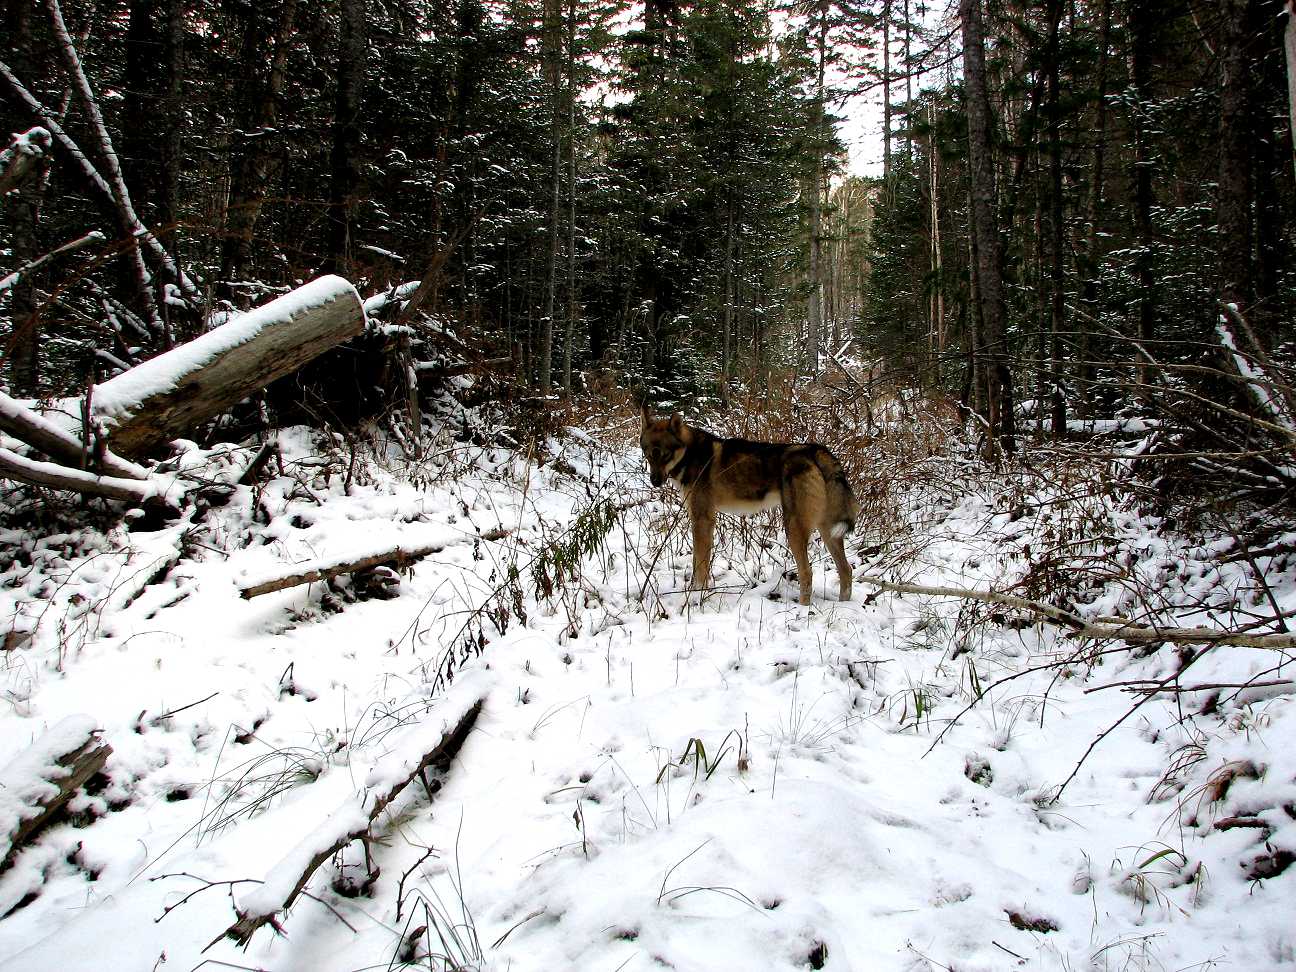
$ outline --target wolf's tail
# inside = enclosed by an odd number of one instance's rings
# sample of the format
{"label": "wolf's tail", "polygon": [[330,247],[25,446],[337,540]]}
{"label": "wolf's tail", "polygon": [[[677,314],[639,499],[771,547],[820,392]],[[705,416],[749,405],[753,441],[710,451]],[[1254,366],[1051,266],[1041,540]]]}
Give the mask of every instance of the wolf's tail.
{"label": "wolf's tail", "polygon": [[841,539],[854,531],[859,513],[859,506],[841,462],[826,448],[821,446],[815,450],[814,460],[825,482],[828,507],[827,516],[832,525],[829,532],[835,538]]}

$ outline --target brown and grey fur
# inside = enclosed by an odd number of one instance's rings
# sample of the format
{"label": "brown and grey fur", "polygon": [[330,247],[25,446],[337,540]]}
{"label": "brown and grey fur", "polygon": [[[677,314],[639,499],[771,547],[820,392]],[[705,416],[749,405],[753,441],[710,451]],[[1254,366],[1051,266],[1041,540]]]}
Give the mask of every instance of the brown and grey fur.
{"label": "brown and grey fur", "polygon": [[716,511],[744,515],[776,507],[782,509],[788,544],[796,561],[802,606],[810,603],[812,574],[807,544],[817,528],[838,569],[840,600],[850,600],[853,574],[845,554],[844,537],[854,530],[859,508],[840,461],[825,447],[817,443],[787,444],[718,437],[684,422],[680,414],[654,419],[645,404],[641,412],[641,447],[649,466],[651,483],[659,487],[669,478],[680,489],[689,512],[694,544],[692,589],[704,591],[709,585]]}

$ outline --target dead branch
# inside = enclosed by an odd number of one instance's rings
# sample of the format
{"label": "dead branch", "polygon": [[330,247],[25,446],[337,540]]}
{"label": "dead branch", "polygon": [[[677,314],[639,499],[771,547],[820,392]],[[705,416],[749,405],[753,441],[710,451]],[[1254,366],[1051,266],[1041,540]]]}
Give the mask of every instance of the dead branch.
{"label": "dead branch", "polygon": [[51,463],[27,459],[8,449],[0,448],[0,477],[31,485],[71,491],[122,501],[138,505],[159,498],[156,490],[150,485],[137,480],[97,475]]}
{"label": "dead branch", "polygon": [[[403,544],[375,554],[341,556],[332,560],[314,562],[305,569],[243,585],[240,589],[240,596],[245,600],[268,593],[339,576],[370,570],[379,566],[388,566],[401,570],[418,560],[444,550],[446,543],[412,546]],[[462,542],[477,540],[496,541],[509,535],[510,530],[499,527],[465,538]]]}
{"label": "dead branch", "polygon": [[[59,732],[59,742],[54,749],[64,749],[62,753],[54,752],[53,762],[37,768],[38,777],[31,779],[14,778],[5,780],[6,789],[22,787],[31,798],[25,811],[20,811],[18,823],[9,833],[0,833],[0,873],[8,868],[19,851],[30,843],[55,817],[81,786],[103,767],[113,749],[98,737],[98,730],[89,725],[83,731],[63,737],[59,731],[67,727],[62,723],[33,744],[30,751],[37,752],[37,762],[44,762],[42,756],[49,755],[52,736]],[[23,771],[12,763],[6,770],[6,776]]]}
{"label": "dead branch", "polygon": [[428,768],[446,768],[461,749],[484,704],[486,697],[482,696],[463,714],[453,728],[446,731],[437,745],[427,753],[412,771],[384,792],[366,801],[368,814],[363,826],[347,828],[331,845],[315,853],[297,880],[293,888],[276,910],[261,914],[246,914],[240,911],[239,918],[223,935],[246,947],[254,933],[262,926],[276,923],[276,915],[293,904],[319,866],[352,841],[366,836],[381,812],[414,780],[421,777]]}
{"label": "dead branch", "polygon": [[147,472],[137,465],[106,451],[100,456],[92,456],[74,435],[40,415],[28,409],[6,394],[0,391],[0,429],[45,454],[75,468],[84,468],[97,458],[96,465],[109,475],[119,478],[142,481],[147,479]]}
{"label": "dead branch", "polygon": [[1092,623],[1073,613],[1054,606],[998,592],[894,582],[866,575],[857,575],[857,579],[887,591],[959,598],[1001,605],[1031,612],[1047,620],[1071,627],[1070,636],[1094,640],[1117,640],[1140,643],[1208,644],[1283,650],[1296,648],[1296,634],[1257,634],[1204,627],[1163,627],[1119,619],[1106,623]]}
{"label": "dead branch", "polygon": [[330,562],[317,562],[307,569],[246,585],[240,588],[240,596],[244,599],[249,599],[265,594],[346,574],[368,570],[378,566],[391,566],[399,570],[424,557],[444,550],[445,544],[426,544],[417,546],[400,545],[380,553],[340,558]]}
{"label": "dead branch", "polygon": [[278,439],[273,437],[264,442],[237,480],[237,485],[249,485],[256,481],[264,467],[272,457],[278,453],[279,449]]}

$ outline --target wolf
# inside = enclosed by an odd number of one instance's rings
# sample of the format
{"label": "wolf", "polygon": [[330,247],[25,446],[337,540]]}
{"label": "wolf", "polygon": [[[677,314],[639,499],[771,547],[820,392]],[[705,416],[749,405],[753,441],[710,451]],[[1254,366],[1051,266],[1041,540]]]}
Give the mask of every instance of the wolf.
{"label": "wolf", "polygon": [[719,437],[685,422],[679,412],[667,418],[654,418],[646,404],[641,406],[641,448],[648,465],[652,484],[659,487],[669,478],[680,491],[687,507],[693,533],[693,571],[691,589],[702,591],[709,586],[716,511],[746,515],[781,506],[789,546],[796,561],[800,589],[799,604],[810,605],[812,582],[808,545],[813,530],[818,529],[838,570],[840,601],[851,599],[853,574],[846,557],[844,538],[854,530],[860,509],[840,461],[826,447],[818,443],[788,444]]}

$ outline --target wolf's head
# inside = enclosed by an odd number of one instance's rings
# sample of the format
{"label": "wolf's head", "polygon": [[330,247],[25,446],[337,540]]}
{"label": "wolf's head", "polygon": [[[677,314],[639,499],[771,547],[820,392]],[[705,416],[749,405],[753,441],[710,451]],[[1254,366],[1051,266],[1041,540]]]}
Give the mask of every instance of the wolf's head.
{"label": "wolf's head", "polygon": [[673,414],[669,419],[653,418],[646,404],[641,406],[641,429],[640,444],[649,468],[652,486],[662,486],[670,471],[682,460],[685,449],[692,439],[691,432],[679,413]]}

